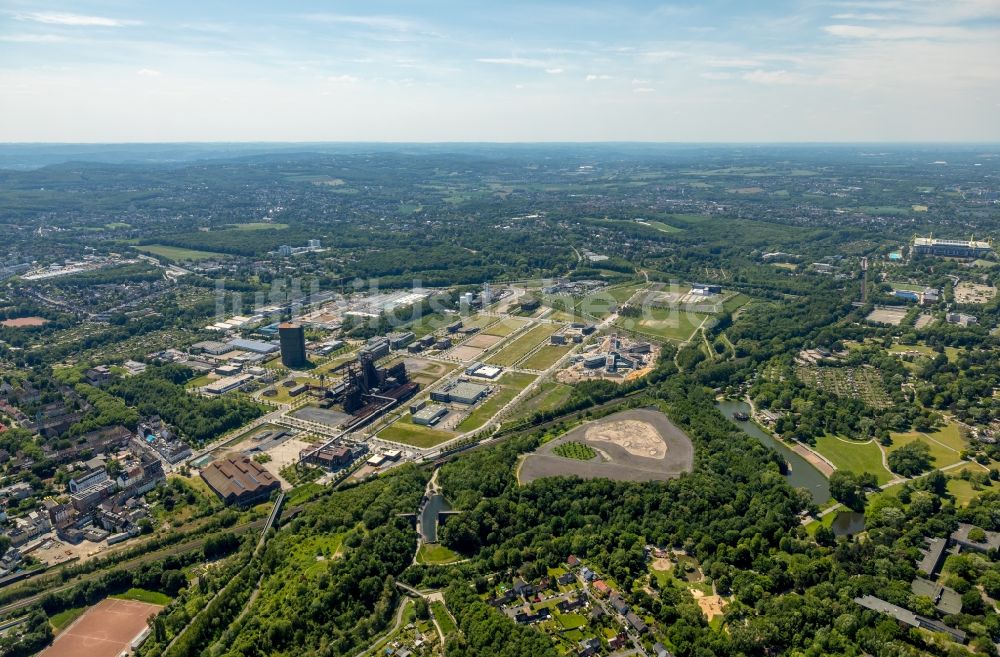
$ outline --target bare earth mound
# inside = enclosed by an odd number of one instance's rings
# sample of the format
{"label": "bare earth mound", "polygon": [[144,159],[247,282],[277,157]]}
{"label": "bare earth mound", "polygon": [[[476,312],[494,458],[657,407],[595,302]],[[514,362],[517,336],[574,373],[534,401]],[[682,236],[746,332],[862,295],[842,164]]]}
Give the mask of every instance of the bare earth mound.
{"label": "bare earth mound", "polygon": [[[693,469],[693,447],[689,438],[660,411],[651,409],[635,409],[617,413],[583,425],[544,445],[524,459],[518,472],[519,483],[525,484],[540,478],[554,476],[577,476],[585,479],[602,478],[623,481],[650,481],[671,479]],[[593,445],[598,453],[598,457],[587,461],[563,458],[552,451],[561,444],[574,441]]]}
{"label": "bare earth mound", "polygon": [[658,459],[663,459],[667,450],[667,446],[655,428],[646,422],[633,420],[625,420],[604,424],[595,424],[587,429],[585,436],[588,441],[601,442],[608,442],[623,448],[632,455]]}

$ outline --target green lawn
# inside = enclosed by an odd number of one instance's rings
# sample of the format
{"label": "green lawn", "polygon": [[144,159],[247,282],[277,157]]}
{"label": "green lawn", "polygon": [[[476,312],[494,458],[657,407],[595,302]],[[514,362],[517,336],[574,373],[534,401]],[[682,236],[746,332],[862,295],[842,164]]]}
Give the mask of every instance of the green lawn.
{"label": "green lawn", "polygon": [[133,246],[136,250],[153,255],[161,256],[173,261],[193,261],[217,258],[222,257],[228,257],[226,254],[213,252],[196,250],[171,246],[152,244],[153,245]]}
{"label": "green lawn", "polygon": [[482,331],[483,334],[504,337],[509,335],[525,325],[528,321],[514,318],[504,318]]}
{"label": "green lawn", "polygon": [[87,609],[87,607],[79,607],[65,610],[49,617],[49,622],[52,627],[55,634],[57,634],[82,615]]}
{"label": "green lawn", "polygon": [[730,297],[723,302],[723,311],[727,313],[731,313],[748,303],[751,299],[747,296],[741,293],[739,293]]}
{"label": "green lawn", "polygon": [[569,398],[573,390],[572,386],[552,381],[545,381],[535,389],[536,393],[519,406],[516,416],[527,416],[536,411],[548,411],[557,408],[565,403]]}
{"label": "green lawn", "polygon": [[421,448],[430,448],[453,438],[457,435],[451,432],[436,429],[421,425],[417,425],[412,422],[411,416],[406,414],[394,423],[379,432],[378,437],[383,439],[410,445]]}
{"label": "green lawn", "polygon": [[668,233],[681,232],[682,229],[657,221],[649,221],[645,223],[647,223],[651,226],[663,232]]}
{"label": "green lawn", "polygon": [[920,292],[924,290],[926,286],[919,285],[907,283],[895,282],[889,282],[890,287],[895,290],[905,291]]}
{"label": "green lawn", "polygon": [[558,324],[540,324],[532,328],[499,351],[488,358],[486,362],[507,366],[514,365],[562,326]]}
{"label": "green lawn", "polygon": [[612,307],[616,307],[628,301],[635,293],[646,284],[632,283],[602,289],[584,297],[576,304],[575,309],[576,314],[587,314],[599,317],[604,317],[610,314]]}
{"label": "green lawn", "polygon": [[446,637],[456,632],[457,628],[447,609],[444,604],[438,601],[434,601],[430,605],[431,610],[442,632]]}
{"label": "green lawn", "polygon": [[113,598],[125,600],[131,600],[166,606],[171,602],[172,598],[162,593],[138,588],[131,588],[124,593],[111,596]]}
{"label": "green lawn", "polygon": [[680,342],[689,340],[695,331],[707,319],[707,315],[676,308],[649,308],[642,318],[619,317],[614,323],[627,329],[634,330],[652,336]]}
{"label": "green lawn", "polygon": [[827,435],[817,439],[815,449],[829,460],[839,469],[857,473],[868,472],[876,476],[879,484],[887,483],[893,476],[882,464],[881,452],[877,443],[846,442],[836,437]]}
{"label": "green lawn", "polygon": [[457,429],[462,432],[472,430],[482,425],[486,422],[536,378],[534,375],[508,372],[500,378],[501,389],[495,392],[474,410],[458,425]]}
{"label": "green lawn", "polygon": [[987,492],[994,492],[997,490],[995,486],[975,488],[972,482],[961,479],[959,475],[966,470],[973,473],[982,473],[986,471],[980,467],[971,464],[948,471],[949,479],[947,486],[948,492],[955,497],[955,504],[958,506],[966,506],[975,498]]}
{"label": "green lawn", "polygon": [[570,351],[571,347],[558,345],[545,345],[526,359],[521,365],[523,368],[543,371],[554,364],[567,353]]}
{"label": "green lawn", "polygon": [[568,613],[566,614],[558,614],[556,617],[561,626],[568,630],[577,629],[585,627],[587,623],[587,619],[583,616],[578,614]]}
{"label": "green lawn", "polygon": [[243,223],[227,224],[225,228],[229,230],[247,231],[268,230],[280,230],[287,229],[290,225],[282,223],[256,222],[251,222],[247,223]]}
{"label": "green lawn", "polygon": [[441,565],[451,563],[459,560],[460,556],[456,553],[443,545],[437,544],[428,544],[426,543],[421,545],[416,558],[418,563],[433,565]]}
{"label": "green lawn", "polygon": [[952,447],[948,442],[960,441],[956,428],[954,437],[948,431],[925,435],[915,432],[891,434],[892,445],[887,448],[890,453],[910,443],[918,440],[927,444],[930,449],[931,460],[934,467],[941,468],[960,461],[960,450]]}

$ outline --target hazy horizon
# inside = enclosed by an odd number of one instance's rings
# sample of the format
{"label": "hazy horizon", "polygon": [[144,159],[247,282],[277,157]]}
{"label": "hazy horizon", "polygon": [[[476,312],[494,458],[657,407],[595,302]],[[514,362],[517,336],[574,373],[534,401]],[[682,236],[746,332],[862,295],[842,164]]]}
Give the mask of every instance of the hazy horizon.
{"label": "hazy horizon", "polygon": [[336,5],[300,0],[278,7],[252,1],[233,8],[193,2],[120,4],[97,0],[60,4],[5,0],[0,5],[0,100],[7,119],[0,128],[0,142],[29,143],[365,142],[414,143],[650,142],[655,143],[970,143],[1000,141],[1000,3],[995,0],[775,0],[746,7],[716,0],[702,3],[527,3],[439,2],[417,6],[397,0]]}

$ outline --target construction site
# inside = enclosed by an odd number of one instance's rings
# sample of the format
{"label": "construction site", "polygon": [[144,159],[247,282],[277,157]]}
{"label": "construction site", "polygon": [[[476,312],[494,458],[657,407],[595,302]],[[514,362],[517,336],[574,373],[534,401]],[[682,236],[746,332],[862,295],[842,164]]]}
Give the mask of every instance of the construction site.
{"label": "construction site", "polygon": [[581,353],[572,357],[568,366],[555,376],[560,383],[573,384],[592,379],[605,379],[619,382],[632,380],[646,375],[652,370],[659,357],[661,346],[655,343],[618,335],[610,335],[604,337],[598,342],[585,348]]}

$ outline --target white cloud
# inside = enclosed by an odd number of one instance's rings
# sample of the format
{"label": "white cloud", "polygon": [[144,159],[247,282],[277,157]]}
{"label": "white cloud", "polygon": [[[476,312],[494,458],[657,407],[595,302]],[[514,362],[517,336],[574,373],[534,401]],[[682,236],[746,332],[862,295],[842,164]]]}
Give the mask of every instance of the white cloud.
{"label": "white cloud", "polygon": [[655,61],[678,59],[684,56],[686,53],[670,50],[655,50],[651,51],[643,52],[643,57]]}
{"label": "white cloud", "polygon": [[888,14],[870,13],[857,13],[849,12],[847,13],[839,13],[832,16],[833,19],[838,20],[853,20],[876,21],[882,21],[891,20],[896,17]]}
{"label": "white cloud", "polygon": [[642,94],[651,93],[655,92],[655,88],[645,87],[638,87],[633,89],[633,93]]}
{"label": "white cloud", "polygon": [[501,57],[497,58],[477,58],[476,61],[480,63],[497,65],[512,66],[541,69],[547,69],[552,67],[551,62],[535,59],[516,57]]}
{"label": "white cloud", "polygon": [[705,79],[718,81],[719,80],[727,80],[733,77],[731,73],[716,71],[702,72],[699,76]]}
{"label": "white cloud", "polygon": [[803,81],[803,76],[783,70],[779,70],[767,71],[758,69],[742,75],[742,79],[749,82],[768,85],[773,85],[794,84]]}
{"label": "white cloud", "polygon": [[549,68],[545,69],[545,72],[552,75],[556,75],[560,74],[564,72],[564,70],[565,69],[556,67],[557,68]]}
{"label": "white cloud", "polygon": [[609,75],[601,74],[588,74],[585,78],[586,81],[609,80],[613,78]]}
{"label": "white cloud", "polygon": [[140,21],[118,19],[99,16],[94,16],[60,12],[12,12],[13,17],[17,20],[35,22],[44,24],[55,25],[85,27],[122,27],[142,24]]}
{"label": "white cloud", "polygon": [[346,74],[342,74],[335,76],[329,76],[325,79],[329,82],[340,84],[355,84],[360,81],[358,77]]}
{"label": "white cloud", "polygon": [[957,27],[920,25],[898,25],[882,27],[878,27],[844,24],[836,24],[824,27],[824,31],[831,35],[843,38],[880,40],[940,39],[960,39],[973,35],[973,31]]}
{"label": "white cloud", "polygon": [[142,68],[137,71],[138,75],[146,77],[161,77],[161,72],[157,70],[146,68]]}
{"label": "white cloud", "polygon": [[632,80],[632,84],[635,85],[645,85],[649,84],[650,80],[636,78]]}
{"label": "white cloud", "polygon": [[304,16],[308,21],[359,26],[371,29],[396,32],[408,32],[416,29],[416,25],[410,21],[390,16],[368,15],[348,15],[325,13],[311,14]]}
{"label": "white cloud", "polygon": [[761,62],[753,59],[735,58],[711,58],[704,63],[708,66],[715,68],[753,68],[761,66]]}
{"label": "white cloud", "polygon": [[15,34],[0,36],[0,41],[15,43],[60,43],[68,41],[65,37],[51,34]]}

